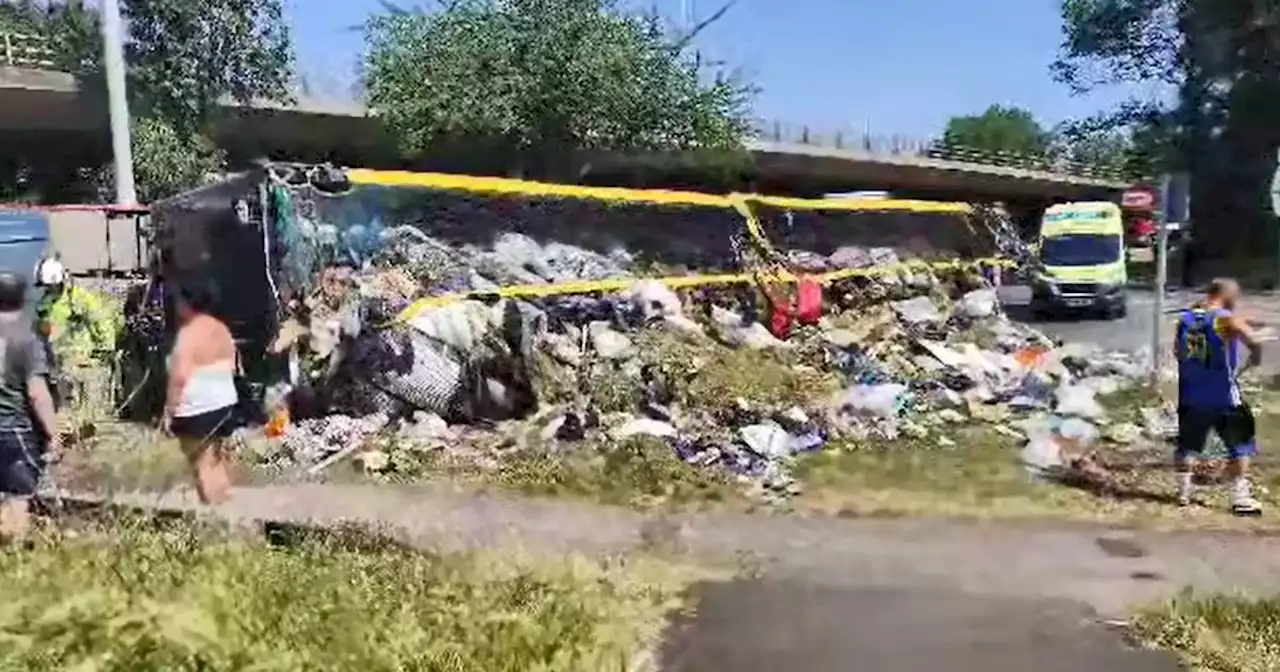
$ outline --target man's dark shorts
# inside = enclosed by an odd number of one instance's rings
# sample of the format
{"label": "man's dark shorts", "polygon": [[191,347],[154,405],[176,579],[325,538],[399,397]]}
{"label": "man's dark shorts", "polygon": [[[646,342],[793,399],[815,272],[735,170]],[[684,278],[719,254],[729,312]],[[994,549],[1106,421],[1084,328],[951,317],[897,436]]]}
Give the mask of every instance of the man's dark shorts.
{"label": "man's dark shorts", "polygon": [[0,496],[31,496],[36,493],[44,468],[44,458],[43,443],[32,429],[21,429],[5,428],[0,430]]}
{"label": "man's dark shorts", "polygon": [[1176,455],[1180,457],[1193,457],[1203,453],[1210,431],[1214,431],[1226,446],[1230,459],[1253,457],[1257,452],[1255,420],[1250,407],[1242,405],[1237,407],[1221,408],[1179,407],[1178,412],[1178,445]]}

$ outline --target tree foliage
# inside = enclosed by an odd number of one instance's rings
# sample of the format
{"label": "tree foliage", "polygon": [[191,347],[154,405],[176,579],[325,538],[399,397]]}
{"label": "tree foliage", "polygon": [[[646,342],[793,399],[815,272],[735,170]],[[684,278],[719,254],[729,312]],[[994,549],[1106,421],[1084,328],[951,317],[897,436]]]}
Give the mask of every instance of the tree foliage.
{"label": "tree foliage", "polygon": [[943,143],[949,146],[956,146],[994,152],[1003,152],[1038,156],[1046,154],[1051,144],[1051,134],[1040,125],[1029,111],[1020,108],[992,105],[980,114],[953,117],[948,121],[943,137]]}
{"label": "tree foliage", "polygon": [[411,156],[433,151],[460,139],[494,149],[503,159],[506,168],[548,173],[563,169],[564,159],[579,149],[639,150],[739,148],[749,129],[748,107],[755,90],[733,75],[707,73],[699,56],[689,49],[690,37],[665,30],[656,15],[631,14],[613,0],[457,0],[436,11],[387,9],[371,18],[365,26],[366,44],[364,83],[368,102],[401,140],[403,150]]}
{"label": "tree foliage", "polygon": [[280,0],[126,0],[125,12],[129,30],[127,56],[136,103],[144,113],[160,117],[182,135],[205,131],[226,99],[243,104],[265,100],[288,101],[293,73],[293,49]]}
{"label": "tree foliage", "polygon": [[[225,156],[207,136],[218,119],[221,102],[288,101],[292,73],[292,48],[280,0],[124,0],[122,8],[128,29],[126,45],[137,186],[140,198],[151,201],[199,184],[205,174],[222,170]],[[105,89],[100,66],[101,36],[98,11],[81,0],[0,0],[0,26],[45,37],[53,43],[57,68],[79,75],[89,88]],[[100,192],[110,160],[108,143],[94,141],[87,146],[94,154],[24,144],[0,166],[9,181],[42,201],[85,200]]]}
{"label": "tree foliage", "polygon": [[135,174],[140,202],[153,202],[205,182],[209,177],[222,171],[226,163],[226,154],[203,134],[184,135],[182,131],[157,118],[140,118],[133,127]]}
{"label": "tree foliage", "polygon": [[1162,168],[1188,170],[1191,174],[1193,219],[1224,234],[1198,238],[1218,254],[1246,253],[1261,248],[1274,249],[1277,228],[1268,211],[1267,193],[1280,135],[1280,57],[1280,7],[1273,2],[1202,0],[1063,0],[1064,37],[1061,57],[1054,67],[1055,76],[1077,90],[1086,91],[1102,84],[1122,83],[1164,87],[1175,93],[1171,105],[1159,100],[1135,100],[1097,121],[1116,127],[1129,126]]}
{"label": "tree foliage", "polygon": [[101,51],[101,40],[96,12],[85,6],[82,0],[68,0],[64,2],[50,2],[42,0],[10,0],[0,4],[0,29],[26,35],[46,37],[50,42],[50,56],[54,67],[64,71],[78,74],[96,69]]}

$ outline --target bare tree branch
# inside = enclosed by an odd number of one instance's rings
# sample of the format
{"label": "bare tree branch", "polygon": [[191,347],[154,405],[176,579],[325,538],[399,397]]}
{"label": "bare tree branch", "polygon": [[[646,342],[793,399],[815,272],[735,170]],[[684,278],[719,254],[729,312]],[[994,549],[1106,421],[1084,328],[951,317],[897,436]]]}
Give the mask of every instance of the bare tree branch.
{"label": "bare tree branch", "polygon": [[699,34],[707,28],[720,20],[727,14],[730,9],[737,4],[739,0],[727,0],[727,2],[709,16],[708,18],[701,21],[680,38],[672,47],[673,51],[678,52],[683,51],[693,40]]}

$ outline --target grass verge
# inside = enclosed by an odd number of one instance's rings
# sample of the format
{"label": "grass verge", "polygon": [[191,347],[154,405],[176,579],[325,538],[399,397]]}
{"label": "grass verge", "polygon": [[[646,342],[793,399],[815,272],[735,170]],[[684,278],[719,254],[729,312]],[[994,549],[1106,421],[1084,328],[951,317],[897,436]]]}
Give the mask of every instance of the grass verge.
{"label": "grass verge", "polygon": [[[1145,440],[1125,445],[1097,444],[1097,455],[1110,477],[1106,491],[1033,480],[1018,462],[1019,441],[982,426],[961,428],[952,439],[956,446],[941,447],[927,439],[838,445],[799,462],[798,475],[808,491],[796,502],[799,509],[850,517],[936,516],[987,519],[1055,519],[1160,529],[1275,529],[1275,518],[1241,519],[1227,515],[1226,487],[1207,487],[1202,491],[1201,506],[1182,508],[1175,506],[1170,446]],[[1274,402],[1275,392],[1257,394],[1258,435],[1265,452],[1255,467],[1256,494],[1270,510],[1280,506],[1280,473],[1266,451],[1280,440],[1280,409]],[[1136,388],[1105,399],[1111,420],[1140,423],[1140,409],[1154,405],[1157,392]],[[1206,465],[1214,478],[1220,478],[1222,462],[1211,458]]]}
{"label": "grass verge", "polygon": [[1178,652],[1184,659],[1188,668],[1205,672],[1269,672],[1280,668],[1280,598],[1252,598],[1240,596],[1198,596],[1191,593],[1184,593],[1162,604],[1142,610],[1134,621],[1134,634],[1144,645]]}
{"label": "grass verge", "polygon": [[742,487],[731,474],[719,468],[697,468],[684,463],[662,439],[637,437],[617,442],[604,440],[558,452],[530,449],[511,452],[501,457],[489,469],[481,469],[472,464],[437,464],[420,467],[422,473],[479,488],[493,488],[535,497],[570,498],[643,510],[684,510],[746,505]]}
{"label": "grass verge", "polygon": [[282,551],[256,541],[222,537],[183,528],[165,531],[102,529],[75,538],[55,537],[38,540],[32,549],[0,552],[0,641],[0,669],[129,671],[258,669],[278,671],[369,670],[628,670],[655,640],[668,612],[680,606],[681,572],[643,558],[608,566],[578,558],[551,559],[490,554],[437,555],[408,551],[391,544],[374,548],[315,542]]}

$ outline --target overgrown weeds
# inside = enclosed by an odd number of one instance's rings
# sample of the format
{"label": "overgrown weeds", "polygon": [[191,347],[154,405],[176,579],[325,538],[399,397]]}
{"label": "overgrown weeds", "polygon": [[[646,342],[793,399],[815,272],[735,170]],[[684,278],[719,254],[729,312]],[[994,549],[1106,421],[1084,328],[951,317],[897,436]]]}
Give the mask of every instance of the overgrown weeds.
{"label": "overgrown weeds", "polygon": [[475,474],[481,482],[526,495],[580,498],[600,503],[643,509],[687,509],[743,502],[742,488],[728,472],[718,467],[699,468],[683,462],[664,440],[646,437],[638,437],[618,442],[606,442],[590,450],[561,454],[529,450],[505,455],[495,471],[487,474]]}
{"label": "overgrown weeds", "polygon": [[1261,598],[1225,595],[1203,596],[1185,592],[1162,604],[1142,610],[1134,621],[1134,634],[1144,643],[1150,646],[1180,652],[1189,668],[1206,672],[1269,672],[1280,668],[1280,597]]}
{"label": "overgrown weeds", "polygon": [[0,552],[0,641],[0,670],[203,671],[256,669],[284,671],[363,670],[625,670],[655,636],[665,613],[679,605],[677,575],[641,560],[610,568],[578,558],[542,559],[491,554],[444,555],[415,552],[394,544],[368,546],[340,540],[306,541],[293,548],[277,549],[257,540],[228,537],[182,525],[164,531],[118,526],[93,529],[77,537],[53,536],[37,540],[32,549]]}

